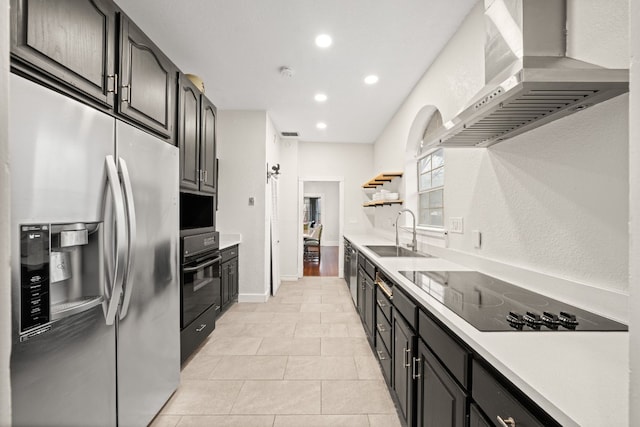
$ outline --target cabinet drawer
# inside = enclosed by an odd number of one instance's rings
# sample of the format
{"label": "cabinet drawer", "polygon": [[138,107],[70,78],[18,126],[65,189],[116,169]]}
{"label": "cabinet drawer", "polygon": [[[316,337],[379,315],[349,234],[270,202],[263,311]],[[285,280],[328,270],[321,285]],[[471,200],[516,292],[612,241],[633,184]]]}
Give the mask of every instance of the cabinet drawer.
{"label": "cabinet drawer", "polygon": [[391,335],[392,328],[390,323],[384,316],[379,306],[377,306],[376,319],[376,329],[378,333],[379,337],[381,337],[387,350],[390,351],[392,342]]}
{"label": "cabinet drawer", "polygon": [[545,414],[541,414],[544,420],[535,416],[511,393],[490,373],[479,363],[474,360],[472,369],[473,377],[473,384],[472,397],[476,402],[485,414],[494,424],[499,425],[498,417],[504,420],[511,417],[515,422],[515,426],[525,426],[529,427],[540,426],[558,426],[559,424]]}
{"label": "cabinet drawer", "polygon": [[387,382],[391,384],[392,360],[390,354],[387,350],[379,333],[377,333],[376,342],[376,354],[379,361],[381,365],[383,374]]}
{"label": "cabinet drawer", "polygon": [[192,322],[183,329],[182,329],[180,334],[181,344],[181,362],[182,364],[207,337],[215,328],[215,321],[217,316],[217,312],[220,308],[218,302],[206,310]]}
{"label": "cabinet drawer", "polygon": [[380,290],[378,286],[376,286],[376,304],[380,311],[386,318],[390,323],[391,319],[392,303],[390,299],[386,295],[383,291]]}
{"label": "cabinet drawer", "polygon": [[419,316],[419,334],[421,338],[431,349],[460,384],[467,388],[469,387],[469,379],[468,370],[470,354],[438,325],[422,311],[419,311],[418,318]]}
{"label": "cabinet drawer", "polygon": [[238,256],[238,246],[236,245],[229,248],[227,248],[221,251],[222,261],[220,262],[224,262],[228,261],[233,258]]}
{"label": "cabinet drawer", "polygon": [[375,278],[376,268],[374,264],[372,263],[367,259],[365,259],[365,269],[366,273],[372,278]]}
{"label": "cabinet drawer", "polygon": [[398,286],[394,286],[393,291],[393,305],[396,311],[402,314],[412,328],[414,328],[417,323],[417,307],[413,301],[401,291]]}

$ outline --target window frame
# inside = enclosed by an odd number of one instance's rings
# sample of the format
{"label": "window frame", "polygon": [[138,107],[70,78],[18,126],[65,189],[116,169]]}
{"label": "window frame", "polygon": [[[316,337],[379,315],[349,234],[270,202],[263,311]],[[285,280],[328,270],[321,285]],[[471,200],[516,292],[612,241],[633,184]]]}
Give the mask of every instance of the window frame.
{"label": "window frame", "polygon": [[[416,227],[425,230],[431,230],[441,232],[445,230],[445,200],[444,196],[445,178],[445,168],[446,164],[444,148],[440,147],[436,147],[421,154],[416,157],[417,185],[417,210]],[[440,190],[442,193],[442,200],[440,209],[442,210],[442,225],[426,224],[420,222],[422,210],[422,195],[435,192]],[[441,151],[442,165],[435,168],[432,167],[433,163],[431,165],[428,173],[432,174],[434,170],[442,169],[442,185],[435,187],[431,187],[427,189],[421,189],[421,176],[424,175],[420,167],[423,160],[427,157],[432,156],[439,151]],[[428,211],[431,208],[427,207]]]}

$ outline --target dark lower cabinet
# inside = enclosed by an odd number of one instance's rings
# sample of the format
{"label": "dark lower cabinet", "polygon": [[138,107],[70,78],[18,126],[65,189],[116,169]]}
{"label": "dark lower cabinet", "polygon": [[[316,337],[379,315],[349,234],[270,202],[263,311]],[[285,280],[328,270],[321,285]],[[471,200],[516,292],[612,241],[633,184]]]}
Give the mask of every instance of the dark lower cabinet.
{"label": "dark lower cabinet", "polygon": [[538,407],[518,390],[513,390],[512,386],[506,384],[506,380],[499,374],[492,374],[492,368],[488,368],[478,361],[474,360],[472,368],[472,396],[478,407],[487,417],[497,425],[501,425],[500,420],[507,425],[533,427],[550,427],[561,426],[556,421]]}
{"label": "dark lower cabinet", "polygon": [[395,391],[402,416],[407,426],[413,426],[414,414],[414,374],[413,369],[416,340],[417,336],[414,330],[404,319],[399,312],[394,310],[392,315],[393,321],[393,351],[392,362],[393,370],[392,374],[393,380],[393,390]]}
{"label": "dark lower cabinet", "polygon": [[120,27],[120,74],[118,112],[122,115],[151,130],[172,143],[175,137],[176,98],[177,86],[176,82],[178,69],[160,50],[126,15],[121,14]]}
{"label": "dark lower cabinet", "polygon": [[489,421],[486,418],[482,413],[480,409],[473,402],[470,406],[469,423],[469,427],[493,427],[493,424]]}
{"label": "dark lower cabinet", "polygon": [[358,310],[368,337],[373,344],[374,340],[375,326],[374,313],[374,302],[375,304],[374,295],[374,286],[373,281],[363,268],[359,268],[358,273],[358,293],[357,297],[358,301]]}
{"label": "dark lower cabinet", "polygon": [[417,427],[466,427],[466,415],[467,395],[463,390],[449,374],[423,342],[418,342],[418,360],[419,364],[417,386]]}
{"label": "dark lower cabinet", "polygon": [[116,7],[111,1],[95,0],[11,0],[11,53],[14,66],[27,65],[31,75],[38,79],[42,78],[76,94],[80,93],[105,106],[113,108],[116,83],[115,73],[116,43]]}
{"label": "dark lower cabinet", "polygon": [[[491,426],[558,427],[558,423],[474,351],[424,306],[367,259],[361,255],[357,259],[358,268],[357,308],[394,400],[403,425],[407,427],[487,427]],[[373,277],[385,286],[375,284]],[[389,288],[393,294],[387,298]]]}
{"label": "dark lower cabinet", "polygon": [[233,302],[237,301],[238,293],[238,246],[236,245],[221,251],[222,260],[221,263],[221,305],[223,310],[229,307]]}

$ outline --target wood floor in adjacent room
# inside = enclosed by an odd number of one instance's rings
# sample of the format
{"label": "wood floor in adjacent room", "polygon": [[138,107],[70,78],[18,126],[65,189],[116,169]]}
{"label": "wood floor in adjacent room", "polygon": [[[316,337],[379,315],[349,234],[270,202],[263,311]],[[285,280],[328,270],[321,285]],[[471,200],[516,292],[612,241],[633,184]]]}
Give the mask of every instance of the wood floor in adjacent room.
{"label": "wood floor in adjacent room", "polygon": [[334,277],[338,277],[339,259],[338,261],[339,253],[339,246],[320,246],[321,252],[319,261],[317,260],[303,260],[303,276],[311,276]]}
{"label": "wood floor in adjacent room", "polygon": [[183,367],[180,386],[151,427],[294,427],[329,427],[338,426],[361,427],[400,427],[400,422],[377,361],[369,345],[345,282],[337,278],[306,277],[296,282],[283,282],[277,295],[265,303],[237,303],[217,320],[215,330]]}

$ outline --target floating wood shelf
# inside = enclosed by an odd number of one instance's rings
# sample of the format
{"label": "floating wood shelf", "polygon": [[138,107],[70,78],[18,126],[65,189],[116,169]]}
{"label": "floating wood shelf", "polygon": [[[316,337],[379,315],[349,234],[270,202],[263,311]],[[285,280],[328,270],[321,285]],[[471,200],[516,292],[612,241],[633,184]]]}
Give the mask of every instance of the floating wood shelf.
{"label": "floating wood shelf", "polygon": [[372,179],[362,185],[362,188],[378,188],[376,187],[381,186],[386,182],[390,182],[394,178],[398,177],[402,177],[403,172],[387,172],[378,175]]}
{"label": "floating wood shelf", "polygon": [[367,202],[363,204],[363,207],[377,207],[386,205],[401,204],[403,203],[403,200],[376,200],[378,201],[373,201]]}

